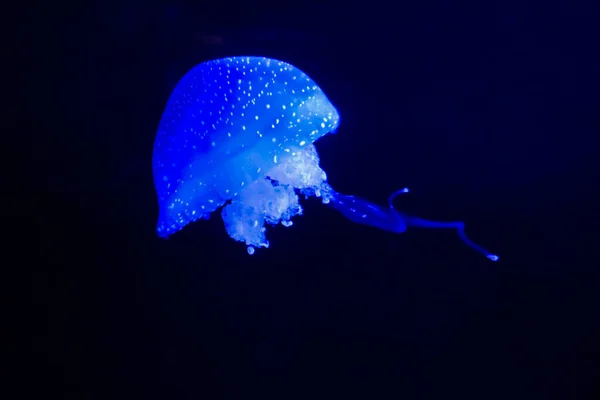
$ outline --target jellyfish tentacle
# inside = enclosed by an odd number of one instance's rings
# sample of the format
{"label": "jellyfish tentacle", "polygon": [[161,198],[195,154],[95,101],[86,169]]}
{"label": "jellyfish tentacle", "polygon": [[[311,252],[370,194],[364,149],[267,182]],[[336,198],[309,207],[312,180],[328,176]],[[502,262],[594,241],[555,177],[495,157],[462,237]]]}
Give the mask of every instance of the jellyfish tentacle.
{"label": "jellyfish tentacle", "polygon": [[409,188],[405,187],[391,194],[388,200],[389,207],[394,210],[393,201],[398,195],[405,194],[410,192]]}
{"label": "jellyfish tentacle", "polygon": [[369,201],[356,196],[344,195],[330,189],[330,200],[327,204],[334,208],[351,221],[395,233],[404,233],[408,227],[454,229],[457,233],[459,237],[465,244],[484,255],[492,261],[498,261],[499,257],[477,244],[470,240],[464,231],[464,223],[460,221],[452,222],[444,222],[432,221],[417,217],[412,216],[396,210],[393,206],[393,199],[400,194],[409,192],[408,188],[403,188],[393,193],[389,199],[389,208],[382,207]]}

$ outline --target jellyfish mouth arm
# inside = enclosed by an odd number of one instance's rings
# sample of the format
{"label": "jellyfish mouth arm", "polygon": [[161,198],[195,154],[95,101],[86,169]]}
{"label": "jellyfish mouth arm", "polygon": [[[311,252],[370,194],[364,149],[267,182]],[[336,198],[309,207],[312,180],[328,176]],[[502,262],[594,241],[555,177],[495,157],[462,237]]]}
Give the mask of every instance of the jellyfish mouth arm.
{"label": "jellyfish mouth arm", "polygon": [[332,190],[330,194],[330,200],[327,204],[338,211],[345,217],[351,221],[357,223],[370,226],[387,231],[395,233],[403,233],[406,229],[406,225],[402,216],[397,212],[391,208],[383,207],[359,197],[341,194]]}
{"label": "jellyfish mouth arm", "polygon": [[332,189],[330,189],[328,205],[337,210],[349,220],[360,224],[367,225],[387,231],[395,233],[403,233],[408,227],[454,229],[457,233],[460,239],[467,245],[485,256],[492,261],[498,261],[499,257],[470,240],[467,236],[464,230],[464,223],[460,221],[454,222],[442,222],[432,221],[412,216],[396,210],[393,206],[393,201],[398,195],[402,194],[409,193],[409,188],[403,188],[393,193],[388,200],[389,208],[383,207],[356,196],[344,195],[336,192]]}
{"label": "jellyfish mouth arm", "polygon": [[417,217],[410,216],[399,212],[405,222],[406,225],[410,227],[441,229],[455,229],[460,239],[467,245],[485,256],[492,261],[499,261],[499,256],[490,252],[472,241],[468,238],[464,230],[464,223],[460,221],[450,222],[445,222],[431,221]]}

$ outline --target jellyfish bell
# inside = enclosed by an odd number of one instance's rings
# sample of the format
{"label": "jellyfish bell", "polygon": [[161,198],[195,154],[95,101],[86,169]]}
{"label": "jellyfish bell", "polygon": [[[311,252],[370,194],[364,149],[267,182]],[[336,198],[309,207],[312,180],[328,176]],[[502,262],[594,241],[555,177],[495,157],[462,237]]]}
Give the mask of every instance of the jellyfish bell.
{"label": "jellyfish bell", "polygon": [[290,225],[292,217],[302,212],[295,189],[302,191],[307,195],[317,195],[326,178],[318,163],[318,156],[312,143],[329,132],[336,130],[339,123],[338,112],[315,82],[299,69],[285,62],[262,57],[232,57],[205,62],[193,68],[178,82],[169,99],[161,120],[155,141],[153,157],[153,174],[159,202],[159,216],[156,233],[161,237],[167,237],[194,221],[208,216],[229,201],[221,213],[230,237],[254,247],[268,247],[265,237],[265,223]]}

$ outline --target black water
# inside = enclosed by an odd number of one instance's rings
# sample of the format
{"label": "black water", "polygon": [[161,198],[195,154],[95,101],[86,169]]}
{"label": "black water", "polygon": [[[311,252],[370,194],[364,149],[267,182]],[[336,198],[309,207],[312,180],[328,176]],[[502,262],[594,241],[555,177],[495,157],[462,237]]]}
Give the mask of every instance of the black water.
{"label": "black water", "polygon": [[[24,233],[33,247],[18,252],[40,257],[24,269],[32,272],[19,296],[28,306],[14,332],[26,345],[9,367],[23,396],[30,391],[66,399],[161,398],[165,399],[336,398],[591,399],[600,379],[597,238],[599,192],[597,51],[594,47],[594,6],[500,1],[458,3],[435,1],[424,3],[275,2],[169,3],[124,0],[61,8],[51,4],[33,9],[29,24],[19,26],[17,40],[29,40],[34,50],[20,52],[28,79],[20,91],[27,107],[19,116],[21,131],[33,133],[34,180],[31,196],[16,199],[31,204]],[[305,213],[293,227],[270,230],[271,249],[247,256],[244,246],[228,238],[219,217],[194,224],[165,242],[153,233],[158,211],[152,181],[151,160],[154,135],[172,86],[188,69],[205,60],[229,55],[261,55],[286,60],[310,74],[337,107],[343,120],[338,133],[316,144],[332,185],[341,192],[355,194],[385,205],[389,194],[406,185],[413,191],[397,203],[406,212],[437,220],[465,220],[469,237],[503,257],[494,264],[462,244],[453,232],[415,230],[396,236],[354,224],[315,201],[305,203]]]}

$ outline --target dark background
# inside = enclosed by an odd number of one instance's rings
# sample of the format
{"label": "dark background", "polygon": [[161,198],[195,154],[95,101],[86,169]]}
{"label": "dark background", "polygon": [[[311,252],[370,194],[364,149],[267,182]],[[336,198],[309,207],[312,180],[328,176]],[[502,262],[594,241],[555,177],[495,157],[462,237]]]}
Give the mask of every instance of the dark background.
{"label": "dark background", "polygon": [[[33,156],[32,195],[16,198],[26,208],[25,247],[19,250],[32,272],[17,290],[28,311],[15,311],[14,339],[25,344],[8,367],[19,393],[5,398],[24,398],[31,392],[67,399],[160,398],[166,399],[347,398],[592,399],[600,378],[600,321],[598,317],[598,215],[600,171],[598,152],[598,51],[594,2],[471,1],[467,2],[206,2],[125,0],[30,7],[26,22],[14,30],[18,51],[25,75],[18,99],[26,106],[16,117]],[[333,188],[384,204],[391,192],[408,185],[413,193],[397,202],[404,211],[435,220],[465,220],[470,238],[502,256],[500,263],[491,263],[447,231],[410,231],[400,236],[353,224],[317,201],[305,202],[305,214],[290,228],[269,229],[270,248],[248,257],[245,246],[228,238],[219,216],[190,226],[166,241],[156,238],[157,203],[152,181],[151,160],[154,136],[170,91],[185,72],[203,60],[234,55],[259,55],[286,60],[311,75],[337,107],[343,120],[337,135],[325,137],[316,144]]]}

